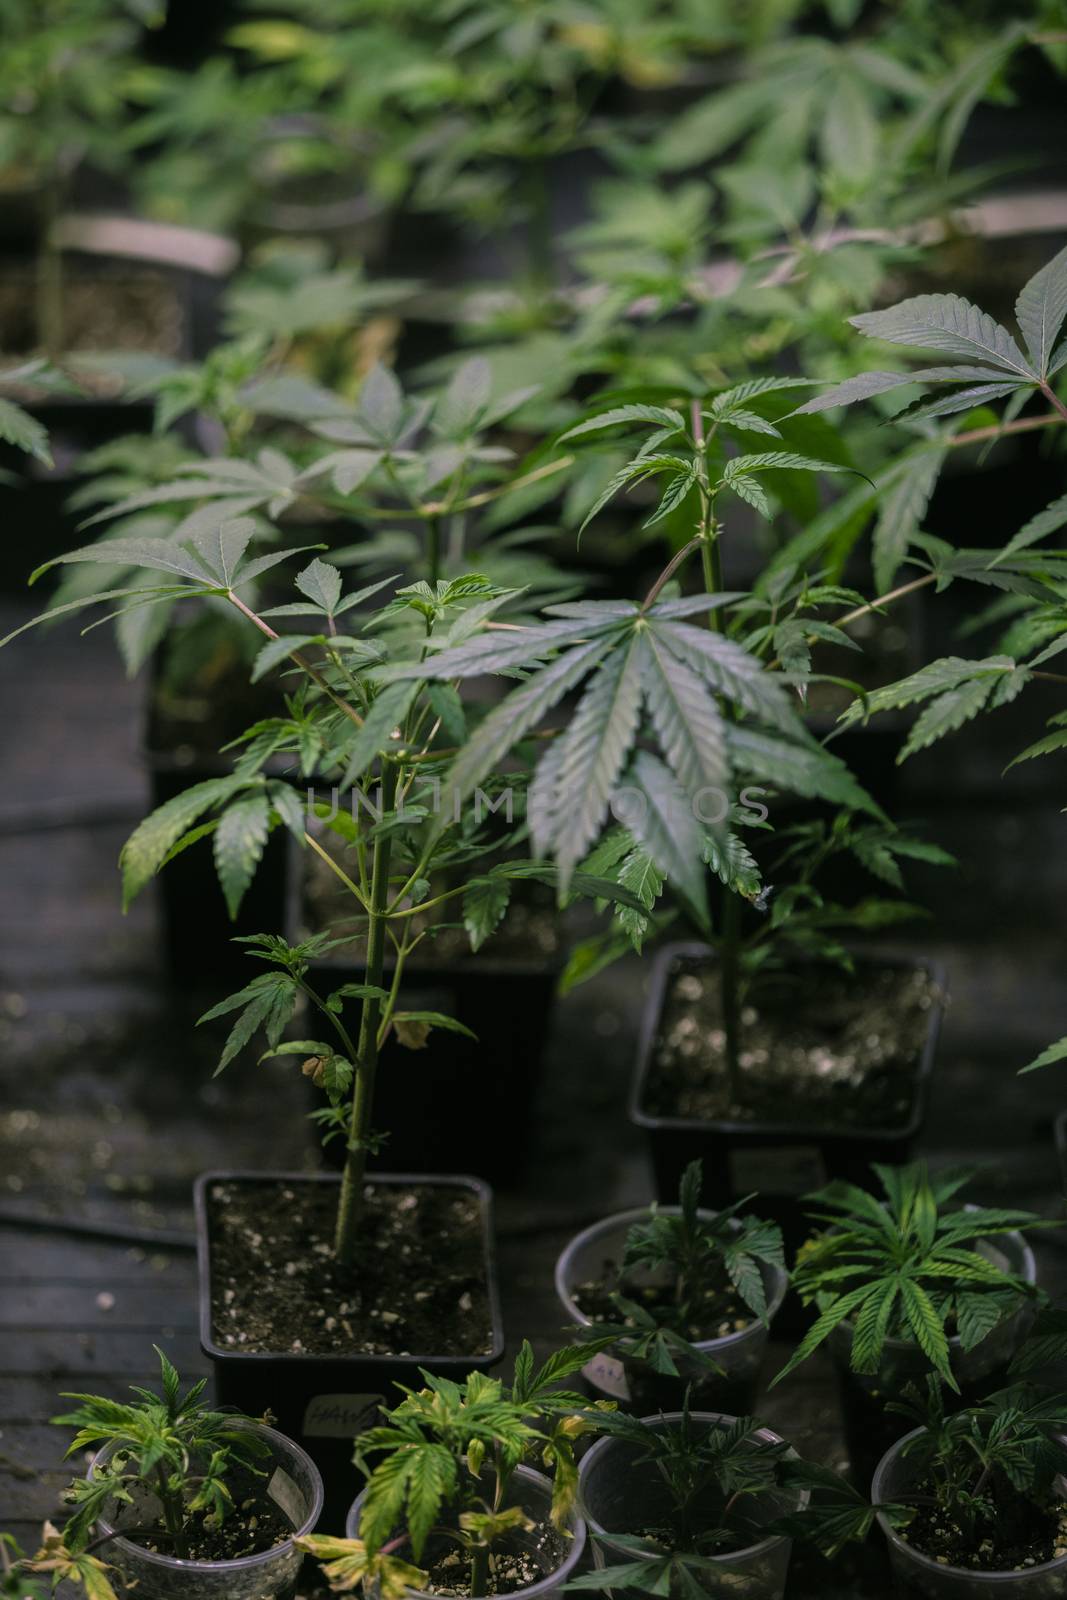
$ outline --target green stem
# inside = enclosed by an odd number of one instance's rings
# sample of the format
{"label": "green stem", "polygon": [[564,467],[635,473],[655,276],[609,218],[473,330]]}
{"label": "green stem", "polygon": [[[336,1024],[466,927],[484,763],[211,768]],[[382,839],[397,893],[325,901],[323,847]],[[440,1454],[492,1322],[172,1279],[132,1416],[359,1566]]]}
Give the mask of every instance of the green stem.
{"label": "green stem", "polygon": [[545,160],[543,156],[539,156],[530,162],[527,171],[528,218],[527,229],[528,266],[531,286],[535,293],[544,293],[552,286],[554,271],[550,199]]}
{"label": "green stem", "polygon": [[169,1489],[165,1470],[162,1463],[156,1465],[156,1476],[164,1522],[172,1543],[175,1556],[179,1559],[187,1559],[187,1546],[182,1525],[183,1520],[180,1508],[175,1506],[174,1499]]}
{"label": "green stem", "polygon": [[[378,1036],[381,1002],[376,995],[363,999],[360,1024],[346,1159],[342,1179],[335,1234],[335,1252],[338,1262],[345,1266],[352,1264],[363,1210],[363,1189],[369,1128],[378,1058]],[[380,990],[383,972],[391,845],[391,834],[387,832],[378,835],[373,846],[365,973],[366,984]],[[390,762],[384,762],[381,784],[383,820],[393,811],[397,782],[396,767]]]}
{"label": "green stem", "polygon": [[62,201],[59,181],[47,181],[44,187],[36,269],[36,316],[38,341],[45,354],[53,361],[62,355],[64,337],[64,295],[62,254],[57,242],[56,232]]}
{"label": "green stem", "polygon": [[488,1591],[489,1559],[490,1555],[489,1546],[475,1546],[471,1552],[471,1568],[470,1591],[473,1600],[486,1595]]}
{"label": "green stem", "polygon": [[426,520],[427,532],[427,558],[429,573],[429,580],[431,587],[435,587],[440,575],[441,557],[441,538],[440,519],[438,515],[432,515]]}
{"label": "green stem", "polygon": [[[739,1042],[740,1038],[740,901],[737,893],[724,885],[722,899],[719,948],[720,994],[724,1034],[724,1054],[731,1104],[737,1105],[740,1094]],[[706,519],[702,555],[705,586],[709,593],[722,592],[722,572],[721,553],[718,534]],[[717,607],[708,614],[708,626],[711,631],[722,632],[721,615]]]}

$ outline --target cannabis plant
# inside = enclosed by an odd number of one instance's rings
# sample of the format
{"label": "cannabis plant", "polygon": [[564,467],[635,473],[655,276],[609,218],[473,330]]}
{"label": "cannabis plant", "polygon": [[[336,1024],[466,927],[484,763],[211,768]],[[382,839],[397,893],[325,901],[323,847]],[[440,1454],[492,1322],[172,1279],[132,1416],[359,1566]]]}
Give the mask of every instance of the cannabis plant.
{"label": "cannabis plant", "polygon": [[815,1208],[808,1215],[825,1226],[799,1252],[792,1280],[805,1303],[816,1306],[820,1314],[774,1382],[796,1369],[847,1318],[852,1329],[851,1366],[858,1374],[878,1373],[888,1337],[913,1341],[947,1385],[958,1391],[948,1339],[956,1335],[968,1352],[1036,1295],[1032,1286],[996,1262],[990,1242],[1006,1233],[1041,1224],[1041,1219],[1024,1211],[950,1204],[974,1173],[953,1170],[930,1177],[922,1162],[903,1167],[874,1166],[882,1192],[879,1196],[838,1180],[809,1197]]}
{"label": "cannabis plant", "polygon": [[43,1600],[45,1589],[28,1575],[28,1559],[16,1539],[7,1532],[0,1535],[0,1595],[4,1596],[4,1600]]}
{"label": "cannabis plant", "polygon": [[166,1552],[181,1560],[188,1557],[191,1538],[222,1525],[235,1509],[228,1479],[237,1466],[257,1472],[257,1464],[269,1451],[254,1432],[237,1424],[251,1419],[209,1410],[202,1399],[207,1380],[199,1380],[182,1395],[180,1376],[159,1347],[162,1395],[134,1386],[137,1402],[121,1403],[90,1395],[66,1393],[62,1397],[80,1402],[74,1410],[52,1420],[57,1424],[78,1429],[67,1457],[91,1447],[111,1446],[109,1459],[96,1465],[92,1477],[76,1480],[65,1496],[74,1509],[62,1535],[68,1551],[84,1552],[98,1519],[108,1505],[132,1502],[131,1490],[144,1484],[156,1498],[160,1508],[160,1525],[139,1531],[166,1545]]}
{"label": "cannabis plant", "polygon": [[[761,1263],[784,1269],[782,1238],[777,1225],[752,1216],[737,1216],[747,1199],[709,1217],[699,1212],[703,1165],[698,1159],[687,1166],[680,1185],[677,1215],[652,1206],[647,1220],[635,1223],[628,1232],[611,1299],[619,1319],[611,1330],[618,1338],[617,1352],[628,1360],[646,1363],[656,1373],[678,1377],[677,1358],[717,1370],[692,1342],[699,1339],[725,1283],[730,1284],[757,1319],[766,1320],[767,1303]],[[639,1285],[645,1273],[666,1286],[663,1295],[641,1295]],[[586,1331],[596,1335],[608,1330],[596,1322]]]}
{"label": "cannabis plant", "polygon": [[[1064,1432],[1067,1421],[1067,1398],[1030,1382],[1017,1382],[994,1393],[978,1405],[947,1412],[939,1380],[931,1374],[924,1392],[911,1386],[900,1401],[890,1402],[888,1409],[923,1430],[905,1444],[902,1459],[907,1463],[910,1485],[898,1488],[896,1498],[910,1514],[909,1540],[925,1551],[924,1537],[952,1538],[958,1553],[951,1563],[989,1569],[1003,1540],[1011,1540],[1020,1530],[1020,1507],[1027,1511],[1038,1532],[1046,1535],[1059,1555],[1065,1542],[1054,1513],[1060,1505],[1059,1481],[1067,1466]],[[942,1558],[938,1545],[926,1552]]]}
{"label": "cannabis plant", "polygon": [[[613,1530],[601,1540],[612,1553],[621,1549],[629,1559],[581,1574],[569,1587],[612,1591],[633,1588],[657,1594],[677,1593],[694,1596],[727,1592],[731,1587],[732,1557],[778,1533],[808,1538],[830,1557],[846,1543],[864,1539],[872,1524],[875,1510],[832,1470],[802,1461],[786,1442],[761,1435],[760,1424],[752,1418],[723,1419],[720,1427],[691,1416],[687,1402],[679,1419],[652,1426],[619,1412],[601,1419],[599,1431],[628,1447],[624,1469],[629,1475],[648,1468],[632,1499],[643,1524],[639,1533]],[[817,1487],[820,1500],[791,1515],[782,1514],[783,1501],[790,1492]]]}
{"label": "cannabis plant", "polygon": [[558,1388],[561,1381],[577,1372],[589,1355],[586,1346],[558,1351],[536,1369],[530,1343],[525,1340],[516,1361],[511,1385],[475,1372],[461,1383],[422,1373],[426,1388],[406,1391],[404,1400],[357,1440],[356,1462],[369,1476],[360,1511],[359,1538],[346,1540],[310,1535],[298,1543],[321,1561],[332,1587],[341,1592],[358,1588],[398,1600],[408,1587],[425,1588],[429,1575],[420,1567],[432,1538],[456,1549],[469,1573],[469,1592],[476,1596],[492,1593],[491,1574],[511,1535],[534,1527],[515,1497],[514,1471],[523,1460],[540,1462],[553,1473],[551,1523],[565,1537],[574,1511],[578,1481],[572,1442],[595,1429],[601,1411],[590,1412],[583,1396]]}
{"label": "cannabis plant", "polygon": [[[989,315],[957,295],[923,295],[851,320],[862,332],[888,344],[930,350],[955,360],[937,366],[866,372],[805,403],[804,411],[824,410],[878,397],[912,384],[929,392],[900,414],[899,425],[914,434],[917,442],[892,466],[900,488],[887,495],[874,536],[874,555],[880,583],[892,583],[904,561],[921,572],[897,588],[898,595],[932,585],[939,591],[960,580],[994,591],[994,601],[971,620],[968,631],[1000,626],[999,651],[981,658],[949,656],[930,662],[908,677],[860,696],[841,717],[845,726],[900,707],[922,708],[897,759],[903,762],[983,714],[1007,706],[1032,685],[1063,684],[1067,679],[1046,665],[1067,647],[1067,609],[1064,604],[1067,556],[1047,542],[1067,524],[1067,495],[1056,498],[995,549],[959,549],[921,532],[921,520],[943,464],[953,449],[994,445],[999,439],[1024,432],[1051,430],[1054,436],[1067,422],[1067,404],[1060,394],[1067,360],[1067,248],[1044,265],[1019,292],[1014,310],[1022,342]],[[1057,753],[1067,746],[1067,712],[1050,716],[1046,735],[1020,752],[1011,764]],[[1029,1065],[1034,1068],[1067,1058],[1067,1040],[1059,1040]],[[1000,419],[987,409],[1004,401]]]}

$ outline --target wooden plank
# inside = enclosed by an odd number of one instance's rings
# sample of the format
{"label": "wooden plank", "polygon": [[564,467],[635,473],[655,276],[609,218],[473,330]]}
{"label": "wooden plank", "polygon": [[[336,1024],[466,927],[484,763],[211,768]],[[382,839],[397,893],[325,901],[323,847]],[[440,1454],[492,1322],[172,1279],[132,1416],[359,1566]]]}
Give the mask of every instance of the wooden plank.
{"label": "wooden plank", "polygon": [[193,1254],[111,1244],[91,1239],[37,1230],[23,1230],[15,1226],[0,1226],[0,1297],[6,1284],[93,1281],[100,1286],[155,1281],[179,1284],[196,1284],[196,1266]]}
{"label": "wooden plank", "polygon": [[178,1285],[174,1288],[115,1283],[106,1276],[98,1280],[69,1284],[30,1285],[7,1294],[0,1289],[0,1343],[8,1330],[37,1328],[85,1330],[100,1329],[153,1331],[162,1324],[179,1331],[194,1332],[198,1325],[195,1285]]}
{"label": "wooden plank", "polygon": [[[61,1405],[58,1398],[61,1389],[72,1388],[86,1389],[85,1374],[63,1373],[47,1376],[34,1372],[22,1375],[0,1375],[0,1425],[5,1432],[12,1426],[38,1422],[55,1414]],[[159,1369],[124,1373],[93,1372],[90,1379],[92,1391],[104,1397],[124,1401],[130,1398],[129,1391],[132,1384],[159,1391]],[[202,1358],[197,1369],[181,1374],[190,1380],[204,1375],[204,1364]],[[206,1394],[209,1401],[213,1398],[213,1387],[210,1382]]]}
{"label": "wooden plank", "polygon": [[29,1329],[0,1338],[0,1375],[39,1373],[45,1375],[104,1373],[113,1374],[125,1371],[143,1371],[152,1343],[159,1343],[184,1377],[198,1375],[208,1370],[195,1333],[164,1327],[141,1333],[122,1330],[78,1333],[55,1333],[48,1329]]}

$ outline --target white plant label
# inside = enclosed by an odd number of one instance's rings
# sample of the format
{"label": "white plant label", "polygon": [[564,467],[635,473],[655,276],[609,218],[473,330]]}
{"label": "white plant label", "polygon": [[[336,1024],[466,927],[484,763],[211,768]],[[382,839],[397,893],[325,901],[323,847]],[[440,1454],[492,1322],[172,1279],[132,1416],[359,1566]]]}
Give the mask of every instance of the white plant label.
{"label": "white plant label", "polygon": [[314,1397],[306,1407],[301,1431],[305,1437],[330,1438],[352,1438],[376,1422],[379,1409],[385,1402],[382,1394],[325,1394]]}

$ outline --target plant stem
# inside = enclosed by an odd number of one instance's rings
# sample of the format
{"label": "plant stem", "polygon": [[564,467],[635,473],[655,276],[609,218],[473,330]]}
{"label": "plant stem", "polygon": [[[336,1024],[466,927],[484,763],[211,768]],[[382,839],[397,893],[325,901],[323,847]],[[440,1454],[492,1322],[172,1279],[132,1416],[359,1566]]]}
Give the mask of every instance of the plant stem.
{"label": "plant stem", "polygon": [[[738,1104],[741,1089],[739,1055],[740,1024],[739,983],[740,953],[740,900],[736,893],[724,884],[721,908],[721,925],[719,945],[720,967],[720,997],[724,1034],[724,1056],[731,1104]],[[717,535],[705,539],[702,552],[705,586],[709,593],[721,592],[722,588],[721,554]],[[710,631],[721,632],[720,612],[716,609],[708,614],[708,624]]]}
{"label": "plant stem", "polygon": [[487,1594],[488,1586],[489,1558],[490,1552],[488,1546],[475,1546],[471,1553],[471,1566],[470,1593],[473,1600],[483,1597]]}
{"label": "plant stem", "polygon": [[943,439],[939,438],[936,442],[938,446],[958,447],[1039,429],[1067,420],[1067,413],[1056,399],[1050,395],[1062,415],[1051,413],[1038,417],[1019,418],[1007,423],[1000,423],[978,428]]}
{"label": "plant stem", "polygon": [[1041,391],[1053,406],[1061,419],[1067,421],[1067,406],[1058,397],[1049,383],[1046,381],[1041,384]]}
{"label": "plant stem", "polygon": [[[351,705],[335,692],[317,668],[298,650],[289,651],[289,658],[302,669],[339,710],[358,726],[363,726],[363,719]],[[230,589],[225,597],[269,639],[276,640],[281,636]]]}
{"label": "plant stem", "polygon": [[182,1516],[180,1507],[176,1507],[168,1486],[166,1472],[161,1462],[156,1465],[156,1475],[162,1511],[167,1531],[172,1541],[175,1555],[180,1559],[187,1559],[187,1546],[182,1525]]}
{"label": "plant stem", "polygon": [[696,536],[674,555],[652,585],[641,606],[641,612],[647,612],[651,607],[668,581],[693,552],[703,544],[703,538]]}
{"label": "plant stem", "polygon": [[[369,1127],[378,1057],[378,1036],[381,1002],[377,996],[366,996],[362,1004],[347,1149],[335,1230],[335,1255],[343,1267],[352,1263],[363,1210],[363,1188]],[[385,914],[388,902],[391,835],[385,831],[374,840],[364,982],[378,990],[381,986],[387,923]],[[397,770],[392,762],[384,761],[381,784],[383,822],[393,810],[397,784]]]}
{"label": "plant stem", "polygon": [[544,293],[551,287],[553,276],[552,230],[550,200],[545,157],[537,156],[527,165],[526,184],[529,209],[527,227],[528,268],[531,287],[535,293]]}
{"label": "plant stem", "polygon": [[63,268],[62,254],[57,241],[56,232],[61,205],[61,186],[57,179],[48,179],[45,184],[42,197],[42,209],[36,267],[36,316],[38,341],[45,354],[53,361],[61,356],[64,341]]}
{"label": "plant stem", "polygon": [[441,556],[440,516],[432,515],[427,518],[427,558],[429,573],[429,580],[431,587],[435,587],[440,574]]}

